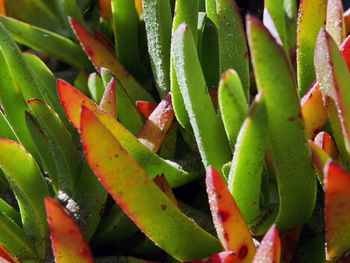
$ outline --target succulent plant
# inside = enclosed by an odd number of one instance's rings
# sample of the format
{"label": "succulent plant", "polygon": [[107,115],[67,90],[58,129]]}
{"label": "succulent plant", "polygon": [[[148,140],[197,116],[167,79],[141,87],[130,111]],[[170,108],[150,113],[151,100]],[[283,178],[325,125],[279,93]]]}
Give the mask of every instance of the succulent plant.
{"label": "succulent plant", "polygon": [[349,262],[350,240],[350,134],[350,92],[350,36],[350,11],[343,12],[342,0],[332,0],[265,0],[262,19],[249,15],[242,18],[242,13],[234,0],[55,0],[2,0],[0,7],[0,262],[54,262],[58,263],[79,262],[247,262]]}

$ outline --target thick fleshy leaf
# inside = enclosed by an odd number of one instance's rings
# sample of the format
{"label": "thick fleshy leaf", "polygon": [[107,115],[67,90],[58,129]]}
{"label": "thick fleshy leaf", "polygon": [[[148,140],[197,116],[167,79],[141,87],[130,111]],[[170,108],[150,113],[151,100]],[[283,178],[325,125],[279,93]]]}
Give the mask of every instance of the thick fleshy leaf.
{"label": "thick fleshy leaf", "polygon": [[220,75],[230,68],[234,69],[239,75],[246,98],[249,98],[249,80],[250,82],[249,72],[248,51],[243,25],[236,2],[231,0],[216,0],[218,36],[219,50],[219,57]]}
{"label": "thick fleshy leaf", "polygon": [[277,227],[274,224],[265,235],[261,242],[253,261],[253,263],[261,263],[259,262],[267,263],[271,263],[280,262],[281,250],[281,243]]}
{"label": "thick fleshy leaf", "polygon": [[[177,0],[175,7],[175,16],[173,22],[172,31],[172,35],[181,23],[186,22],[190,29],[193,34],[194,40],[197,41],[197,30],[198,16],[199,0],[186,1],[188,0]],[[177,80],[177,76],[175,70],[173,58],[171,58],[171,88],[173,105],[176,117],[179,123],[185,128],[191,130],[190,122],[187,111],[185,107],[184,100]]]}
{"label": "thick fleshy leaf", "polygon": [[229,145],[226,138],[224,129],[217,119],[215,111],[209,94],[206,85],[197,54],[194,40],[190,29],[186,23],[182,23],[175,32],[172,39],[172,55],[179,86],[184,99],[186,109],[190,118],[190,122],[194,132],[203,163],[206,168],[210,165],[214,166],[219,171],[222,165],[228,162],[231,157],[231,153]]}
{"label": "thick fleshy leaf", "polygon": [[86,70],[84,68],[82,71],[81,69],[79,73],[74,80],[73,84],[75,87],[77,89],[83,93],[87,96],[91,97],[88,86],[89,76]]}
{"label": "thick fleshy leaf", "polygon": [[18,141],[18,139],[11,126],[9,123],[9,122],[6,117],[2,111],[0,111],[0,138],[5,138],[13,140]]}
{"label": "thick fleshy leaf", "polygon": [[76,149],[73,143],[73,140],[71,135],[57,115],[45,102],[36,99],[32,99],[27,102],[30,108],[37,120],[47,139],[51,153],[55,160],[57,175],[57,184],[55,188],[62,191],[66,191],[69,193],[73,193],[75,184],[77,180],[80,167],[80,164]]}
{"label": "thick fleshy leaf", "polygon": [[119,61],[123,64],[130,73],[136,76],[145,75],[144,68],[141,66],[141,62],[139,50],[138,35],[139,17],[136,9],[134,0],[108,0],[112,6],[113,22],[113,27],[115,40],[116,56]]}
{"label": "thick fleshy leaf", "polygon": [[157,106],[157,104],[152,103],[145,101],[137,101],[136,103],[137,107],[142,115],[145,119],[149,119],[148,118],[155,109]]}
{"label": "thick fleshy leaf", "polygon": [[[154,77],[160,97],[166,96],[170,89],[170,55],[171,33],[172,20],[170,3],[169,1],[155,0],[143,0],[143,15],[145,23],[147,35],[147,43]],[[146,98],[143,98],[147,101],[151,101]]]}
{"label": "thick fleshy leaf", "polygon": [[335,160],[338,158],[338,151],[336,146],[334,142],[329,134],[325,132],[322,132],[318,133],[314,140],[317,145],[328,154],[329,154],[330,157]]}
{"label": "thick fleshy leaf", "polygon": [[62,207],[54,200],[50,198],[45,198],[45,204],[48,224],[50,229],[50,235],[52,246],[53,251],[56,263],[64,263],[68,262],[85,263],[94,263],[93,258],[88,244],[79,228],[69,214],[69,212]]}
{"label": "thick fleshy leaf", "polygon": [[20,213],[14,208],[6,202],[1,198],[0,199],[0,211],[7,215],[8,217],[14,221],[17,225],[22,226],[21,217]]}
{"label": "thick fleshy leaf", "polygon": [[[11,253],[20,260],[29,259],[35,259],[38,257],[34,247],[33,242],[23,230],[23,229],[5,214],[2,212],[0,212],[0,229],[1,233],[0,238],[0,246],[4,247]],[[0,254],[0,263],[1,261],[1,252]]]}
{"label": "thick fleshy leaf", "polygon": [[[308,91],[301,100],[301,107],[304,120],[305,124],[306,133],[308,138],[313,138],[319,131],[325,123],[328,117],[327,111],[324,105],[321,93],[317,79]],[[340,51],[347,65],[348,69],[350,69],[350,37],[347,37],[340,47]]]}
{"label": "thick fleshy leaf", "polygon": [[[216,87],[218,84],[220,79],[219,66],[219,55],[218,38],[218,34],[217,29],[215,25],[206,13],[199,13],[198,22],[198,35],[197,44],[198,54],[201,64],[201,65],[208,88]],[[215,4],[215,0],[213,1]]]}
{"label": "thick fleshy leaf", "polygon": [[216,0],[205,0],[206,8],[206,13],[207,13],[209,18],[213,21],[214,24],[217,28],[217,15]]}
{"label": "thick fleshy leaf", "polygon": [[46,183],[40,171],[40,169],[31,155],[25,151],[23,147],[17,143],[6,139],[0,139],[0,167],[3,171],[12,189],[16,196],[19,206],[21,214],[23,227],[24,231],[33,239],[36,251],[39,258],[44,258],[46,250],[48,231],[44,209],[44,197],[49,195]]}
{"label": "thick fleshy leaf", "polygon": [[318,172],[321,185],[323,185],[323,169],[327,162],[330,158],[329,154],[322,149],[314,142],[310,140],[308,140],[312,155],[312,160]]}
{"label": "thick fleshy leaf", "polygon": [[101,100],[103,96],[105,88],[103,84],[103,82],[100,76],[96,73],[93,73],[89,75],[88,80],[88,88],[91,95],[91,97],[96,103],[100,103]]}
{"label": "thick fleshy leaf", "polygon": [[328,0],[327,3],[327,16],[326,29],[327,31],[332,37],[335,41],[338,46],[342,43],[346,36],[344,19],[343,14],[343,10],[342,1],[340,0]]}
{"label": "thick fleshy leaf", "polygon": [[300,103],[301,107],[301,110],[305,125],[305,131],[308,139],[310,139],[314,137],[324,125],[328,118],[327,111],[323,103],[322,96],[317,80],[314,83],[304,96],[302,98]]}
{"label": "thick fleshy leaf", "polygon": [[164,175],[159,175],[161,176],[155,176],[157,177],[153,178],[153,182],[162,190],[173,203],[175,206],[179,207],[178,201],[177,200],[173,192],[169,183]]}
{"label": "thick fleshy leaf", "polygon": [[[26,125],[24,116],[25,112],[28,108],[11,75],[11,73],[4,58],[0,52],[0,65],[1,69],[0,74],[0,86],[1,84],[0,101],[1,107],[6,116],[9,123],[19,141],[28,151],[34,155],[36,154],[35,147],[30,137],[28,129]],[[2,121],[5,122],[4,118]]]}
{"label": "thick fleshy leaf", "polygon": [[280,44],[284,46],[286,52],[290,51],[289,50],[287,37],[286,26],[286,22],[284,8],[284,1],[274,0],[265,0],[265,4],[263,18],[264,25],[268,28],[270,32],[275,38],[275,39],[280,41],[279,45]]}
{"label": "thick fleshy leaf", "polygon": [[326,24],[326,20],[327,0],[302,0],[299,7],[298,23],[297,36],[297,70],[298,80],[299,94],[302,96],[309,88],[315,79],[314,62],[314,52],[317,36],[321,28]]}
{"label": "thick fleshy leaf", "polygon": [[[272,36],[260,21],[248,15],[247,24],[248,38],[258,90],[265,91],[264,97],[267,113],[268,133],[268,138],[271,148],[271,154],[275,171],[279,195],[279,211],[276,220],[277,225],[280,231],[285,231],[306,222],[310,217],[314,209],[316,198],[316,179],[312,168],[311,157],[303,127],[303,123],[294,75],[284,51],[276,42]],[[296,191],[300,194],[295,195]]]}
{"label": "thick fleshy leaf", "polygon": [[221,252],[217,254],[212,255],[206,258],[192,261],[186,262],[189,263],[231,263],[242,262],[236,258],[238,258],[235,252],[229,251],[224,251],[226,252]]}
{"label": "thick fleshy leaf", "polygon": [[116,119],[117,119],[117,110],[116,91],[116,86],[115,81],[113,78],[108,85],[105,90],[99,106],[100,106],[101,109],[109,113]]}
{"label": "thick fleshy leaf", "polygon": [[262,175],[265,163],[266,141],[266,128],[267,128],[265,104],[263,98],[263,92],[258,94],[248,116],[243,123],[239,133],[230,171],[228,187],[234,198],[244,218],[248,225],[253,225],[260,214],[260,203],[261,191]]}
{"label": "thick fleshy leaf", "polygon": [[[90,62],[87,58],[80,46],[76,44],[69,39],[57,34],[47,30],[30,25],[16,19],[9,17],[0,16],[0,20],[13,36],[14,40],[31,48],[37,50],[46,54],[57,58],[69,64],[81,69],[86,68],[91,70],[93,68]],[[60,51],[64,50],[64,52]]]}
{"label": "thick fleshy leaf", "polygon": [[58,82],[58,90],[61,100],[61,102],[66,111],[67,116],[76,128],[80,131],[80,118],[81,108],[83,105],[93,111],[104,124],[113,134],[127,151],[130,154],[137,160],[149,176],[154,177],[157,175],[164,174],[172,187],[180,186],[194,179],[197,175],[188,173],[174,166],[162,159],[157,155],[153,153],[146,147],[138,141],[136,137],[134,136],[109,114],[100,112],[97,105],[91,100],[65,82],[60,80]]}
{"label": "thick fleshy leaf", "polygon": [[18,261],[3,247],[0,243],[0,258],[4,259],[6,261],[3,263],[18,263]]}
{"label": "thick fleshy leaf", "polygon": [[7,14],[6,5],[5,4],[5,0],[1,0],[0,3],[0,14],[6,16]]}
{"label": "thick fleshy leaf", "polygon": [[169,93],[159,104],[149,117],[137,137],[139,141],[143,144],[153,152],[158,152],[160,146],[163,141],[165,136],[173,121],[174,117],[174,113],[171,100],[171,93]]}
{"label": "thick fleshy leaf", "polygon": [[[90,166],[117,203],[124,211],[145,234],[159,246],[172,256],[180,260],[189,260],[207,256],[220,250],[220,246],[217,240],[196,225],[179,210],[172,202],[152,181],[137,162],[129,155],[115,138],[98,119],[91,111],[84,107],[82,111],[81,124],[81,136],[87,159]],[[104,138],[103,142],[94,140],[95,136]],[[182,228],[182,232],[177,230]]]}
{"label": "thick fleshy leaf", "polygon": [[50,70],[46,65],[40,58],[35,55],[28,53],[23,54],[26,61],[31,69],[33,74],[38,82],[41,82],[40,86],[44,87],[43,91],[46,95],[47,100],[46,101],[60,117],[63,120],[65,120],[64,110],[62,106],[59,101],[57,90],[56,78]]}
{"label": "thick fleshy leaf", "polygon": [[52,183],[53,188],[56,193],[58,193],[58,178],[56,166],[56,162],[49,145],[48,139],[43,130],[40,126],[38,122],[32,115],[28,110],[25,113],[26,122],[32,139],[35,145],[36,149],[38,153],[39,159],[36,159],[39,163],[41,167],[46,173],[50,179]]}
{"label": "thick fleshy leaf", "polygon": [[108,68],[109,70],[113,72],[125,88],[128,94],[133,101],[142,100],[147,100],[152,101],[153,99],[151,95],[126,71],[124,67],[104,45],[90,34],[90,32],[83,27],[76,21],[70,17],[70,22],[73,29],[83,48],[91,61],[94,65],[97,70],[100,71],[102,67]]}
{"label": "thick fleshy leaf", "polygon": [[105,88],[109,84],[112,79],[114,79],[116,87],[116,96],[117,112],[119,112],[118,116],[120,121],[122,125],[135,135],[139,133],[142,128],[143,124],[143,120],[142,120],[141,116],[137,110],[135,104],[128,95],[124,87],[119,81],[109,70],[105,68],[101,68],[101,75]]}
{"label": "thick fleshy leaf", "polygon": [[347,251],[350,249],[350,225],[348,219],[350,215],[350,196],[349,192],[350,182],[350,174],[342,167],[333,161],[329,161],[324,169],[325,179],[324,178],[325,190],[325,212],[326,234],[326,257],[327,261],[334,261],[343,255]]}
{"label": "thick fleshy leaf", "polygon": [[315,51],[315,66],[317,77],[323,97],[332,129],[333,135],[345,167],[350,167],[350,106],[350,93],[348,88],[350,85],[350,75],[346,64],[343,59],[335,42],[327,32],[322,28],[318,38]]}
{"label": "thick fleshy leaf", "polygon": [[232,251],[236,253],[237,257],[237,262],[251,262],[255,254],[256,250],[248,227],[234,199],[229,191],[225,182],[219,173],[213,167],[209,167],[206,174],[206,183],[209,203],[214,224],[220,241],[223,247],[227,251]]}
{"label": "thick fleshy leaf", "polygon": [[289,51],[291,50],[295,50],[296,46],[297,34],[297,26],[298,6],[298,2],[295,0],[284,0],[284,6],[286,31]]}
{"label": "thick fleshy leaf", "polygon": [[[9,17],[13,17],[20,20],[36,26],[42,27],[52,31],[56,31],[59,24],[52,11],[47,8],[45,2],[49,2],[48,1],[36,0],[14,0],[8,1],[6,0],[6,8]],[[54,1],[50,1],[51,3]]]}
{"label": "thick fleshy leaf", "polygon": [[241,82],[237,73],[233,70],[229,68],[222,77],[219,84],[218,97],[218,101],[220,109],[221,116],[227,136],[229,140],[232,151],[234,151],[237,137],[242,124],[247,115],[248,111],[248,105],[242,86]]}

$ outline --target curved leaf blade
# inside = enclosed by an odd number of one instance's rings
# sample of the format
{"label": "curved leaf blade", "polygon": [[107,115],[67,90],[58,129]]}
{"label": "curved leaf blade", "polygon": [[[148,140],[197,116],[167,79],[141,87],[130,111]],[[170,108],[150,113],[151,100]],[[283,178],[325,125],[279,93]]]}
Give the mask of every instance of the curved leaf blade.
{"label": "curved leaf blade", "polygon": [[[216,239],[211,236],[195,224],[181,212],[163,192],[156,186],[139,165],[122,147],[120,144],[91,111],[83,107],[81,121],[81,136],[87,159],[90,166],[117,203],[125,212],[139,227],[147,236],[171,255],[180,260],[189,260],[199,258],[216,252],[220,250],[220,246]],[[102,136],[105,140],[97,142],[96,138]],[[183,229],[179,233],[178,229]]]}
{"label": "curved leaf blade", "polygon": [[223,247],[227,251],[234,251],[237,256],[237,262],[243,262],[247,263],[251,262],[256,251],[249,229],[234,199],[229,191],[225,182],[219,173],[213,167],[209,167],[206,174],[206,183],[209,203],[214,224],[220,241]]}
{"label": "curved leaf blade", "polygon": [[44,197],[49,195],[46,183],[40,171],[40,169],[30,154],[24,150],[22,146],[15,142],[5,139],[0,139],[0,167],[4,172],[8,181],[16,196],[19,206],[21,214],[23,227],[24,231],[33,239],[35,246],[36,252],[39,258],[44,258],[46,250],[48,232],[48,228],[46,222],[46,216],[44,210]]}
{"label": "curved leaf blade", "polygon": [[[297,92],[296,82],[289,62],[284,51],[260,21],[248,15],[247,22],[247,27],[249,44],[253,60],[253,66],[256,77],[258,91],[265,90],[265,103],[267,112],[268,136],[270,142],[279,195],[279,211],[276,221],[278,227],[280,231],[284,231],[304,223],[311,217],[316,201],[316,179],[312,167],[310,150],[307,144],[299,103],[299,98]],[[295,192],[300,193],[295,196]]]}
{"label": "curved leaf blade", "polygon": [[79,228],[72,218],[70,216],[66,210],[62,207],[54,200],[50,198],[45,198],[45,203],[48,225],[49,223],[51,241],[56,263],[76,262],[77,263],[92,263],[94,262],[89,246]]}
{"label": "curved leaf blade", "polygon": [[302,0],[299,8],[297,36],[297,68],[298,82],[299,94],[302,96],[309,88],[315,79],[314,63],[313,62],[316,39],[320,29],[326,24],[327,0]]}

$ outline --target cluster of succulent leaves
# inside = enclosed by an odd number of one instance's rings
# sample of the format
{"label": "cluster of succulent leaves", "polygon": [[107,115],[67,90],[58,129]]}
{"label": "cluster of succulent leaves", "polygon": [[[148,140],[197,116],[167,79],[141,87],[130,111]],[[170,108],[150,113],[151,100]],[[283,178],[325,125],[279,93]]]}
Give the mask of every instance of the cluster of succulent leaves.
{"label": "cluster of succulent leaves", "polygon": [[199,262],[350,262],[347,254],[350,249],[350,84],[350,23],[350,11],[344,13],[341,0],[302,0],[298,6],[297,0],[265,0],[262,20],[251,16],[242,17],[234,0],[25,0],[1,0],[0,5],[0,237],[0,262]]}

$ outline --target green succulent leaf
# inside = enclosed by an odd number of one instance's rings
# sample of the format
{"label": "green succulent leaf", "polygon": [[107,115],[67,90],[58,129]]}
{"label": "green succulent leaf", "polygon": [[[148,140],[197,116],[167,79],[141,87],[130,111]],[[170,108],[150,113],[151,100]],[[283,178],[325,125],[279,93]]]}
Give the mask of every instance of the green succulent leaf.
{"label": "green succulent leaf", "polygon": [[80,117],[81,109],[83,105],[87,107],[94,112],[103,123],[113,134],[130,155],[133,156],[146,172],[152,178],[158,175],[164,174],[172,187],[177,187],[193,180],[198,174],[189,173],[181,169],[181,167],[175,163],[168,161],[166,161],[155,154],[137,140],[137,138],[109,114],[101,112],[97,109],[98,106],[91,100],[75,89],[67,83],[59,80],[58,85],[59,96],[69,119],[78,130],[80,129]]}
{"label": "green succulent leaf", "polygon": [[96,73],[93,73],[89,75],[88,82],[88,88],[91,95],[91,97],[96,103],[100,103],[101,100],[103,96],[104,90],[105,89],[104,86],[103,82],[100,76]]}
{"label": "green succulent leaf", "polygon": [[36,252],[39,258],[44,258],[46,250],[48,234],[48,229],[46,221],[46,216],[44,208],[44,197],[49,195],[46,183],[38,165],[29,153],[25,151],[23,147],[17,143],[6,139],[0,139],[0,167],[3,171],[12,189],[16,196],[19,206],[21,214],[23,227],[24,230],[34,242]]}
{"label": "green succulent leaf", "polygon": [[349,107],[350,99],[349,95],[350,75],[346,64],[340,52],[336,43],[328,33],[323,28],[320,32],[317,42],[315,52],[315,67],[317,75],[317,79],[319,83],[321,92],[323,96],[331,125],[334,138],[338,147],[343,162],[346,167],[350,167],[350,118],[350,109]]}
{"label": "green succulent leaf", "polygon": [[139,29],[139,17],[136,9],[134,0],[111,0],[113,19],[113,26],[115,41],[116,57],[132,74],[136,76],[140,76],[144,77],[145,73],[145,69],[141,66],[141,60],[139,50],[139,41],[138,37]]}
{"label": "green succulent leaf", "polygon": [[343,13],[343,8],[342,1],[340,0],[328,0],[327,3],[327,8],[326,29],[329,34],[330,34],[335,41],[339,47],[346,37],[346,31],[344,18]]}
{"label": "green succulent leaf", "polygon": [[[3,110],[10,125],[19,141],[31,154],[36,155],[36,150],[34,145],[31,139],[30,134],[26,125],[25,118],[25,111],[29,109],[15,83],[11,73],[7,64],[4,57],[0,51],[0,83],[1,87],[0,98],[0,103]],[[7,130],[3,130],[4,133]]]}
{"label": "green succulent leaf", "polygon": [[206,13],[199,13],[198,22],[198,37],[197,44],[198,54],[205,79],[208,87],[210,88],[215,87],[218,85],[220,77],[219,68],[219,57],[218,38],[218,34],[217,29],[215,25]]}
{"label": "green succulent leaf", "polygon": [[16,141],[18,141],[18,139],[12,128],[3,112],[1,110],[0,112],[0,138],[5,138],[10,139]]}
{"label": "green succulent leaf", "polygon": [[36,118],[47,139],[50,150],[55,162],[57,174],[57,185],[54,185],[56,189],[72,195],[78,176],[80,167],[80,163],[71,135],[57,115],[47,104],[42,101],[33,98],[32,100],[28,101],[28,105]]}
{"label": "green succulent leaf", "polygon": [[4,213],[0,211],[0,231],[1,229],[0,242],[2,246],[3,246],[11,253],[17,258],[21,260],[35,259],[38,257],[34,247],[32,241],[23,230],[23,229]]}
{"label": "green succulent leaf", "polygon": [[216,0],[217,11],[219,51],[219,59],[220,75],[224,73],[228,69],[232,68],[237,72],[241,80],[242,85],[246,98],[249,99],[249,84],[250,80],[249,71],[248,50],[242,21],[236,3],[232,0]]}
{"label": "green succulent leaf", "polygon": [[217,15],[216,0],[205,0],[206,12],[209,18],[211,19],[215,26],[217,26],[218,22],[217,21]]}
{"label": "green succulent leaf", "polygon": [[170,2],[162,0],[143,0],[143,14],[146,28],[148,48],[153,72],[158,91],[162,99],[170,91],[170,55],[171,33],[171,24],[172,26]]}
{"label": "green succulent leaf", "polygon": [[119,81],[109,70],[102,68],[101,71],[101,75],[105,88],[110,82],[113,78],[116,88],[116,97],[117,111],[119,114],[119,120],[123,126],[129,130],[132,134],[137,135],[142,128],[143,124],[143,120],[140,114],[135,105],[131,100],[123,86]]}
{"label": "green succulent leaf", "polygon": [[314,64],[313,62],[315,46],[317,36],[320,30],[326,23],[326,18],[327,0],[304,0],[300,3],[298,19],[297,38],[297,68],[298,84],[299,92],[300,96],[304,95],[314,81],[316,76],[315,75]]}
{"label": "green succulent leaf", "polygon": [[229,140],[232,152],[234,151],[237,137],[242,124],[247,115],[248,111],[248,105],[242,86],[241,82],[238,75],[234,70],[230,69],[225,72],[219,84],[218,97],[218,101],[220,109],[221,116],[227,136]]}
{"label": "green succulent leaf", "polygon": [[[193,33],[194,40],[197,41],[197,27],[199,0],[186,1],[188,0],[180,0],[176,1],[175,10],[175,15],[172,28],[172,35],[181,23],[186,22]],[[177,76],[175,70],[173,58],[171,58],[171,88],[173,105],[176,117],[178,121],[182,126],[188,130],[191,130],[191,126],[187,111],[184,103],[184,99],[182,94],[177,80]]]}
{"label": "green succulent leaf", "polygon": [[205,167],[213,166],[220,171],[223,164],[228,162],[231,157],[231,153],[224,129],[217,119],[215,110],[212,103],[201,68],[197,54],[194,40],[190,29],[185,22],[178,27],[173,36],[172,43],[172,56],[179,85],[190,120],[202,159],[202,161]]}
{"label": "green succulent leaf", "polygon": [[70,40],[69,39],[50,31],[37,27],[31,25],[15,19],[10,17],[5,17],[0,15],[0,21],[7,29],[11,33],[14,40],[31,48],[37,50],[46,54],[57,58],[67,63],[80,69],[85,68],[92,70],[93,68],[90,62],[79,45]]}
{"label": "green succulent leaf", "polygon": [[[247,27],[249,44],[252,57],[253,66],[259,91],[265,90],[264,98],[266,107],[268,128],[267,133],[271,148],[274,169],[276,174],[279,196],[279,211],[276,220],[277,225],[280,231],[284,231],[306,222],[310,217],[314,209],[316,198],[316,179],[311,164],[311,154],[307,142],[300,109],[296,83],[289,61],[283,49],[278,45],[273,37],[258,19],[249,16],[247,19]],[[298,195],[294,194],[298,191]]]}
{"label": "green succulent leaf", "polygon": [[5,201],[1,198],[0,199],[0,212],[3,213],[16,223],[17,225],[21,227],[22,226],[21,217],[20,213]]}
{"label": "green succulent leaf", "polygon": [[285,19],[286,33],[288,45],[289,50],[292,50],[296,48],[297,36],[297,23],[298,9],[298,5],[296,0],[284,0],[284,7]]}
{"label": "green succulent leaf", "polygon": [[[146,235],[158,245],[174,257],[180,260],[189,260],[207,256],[220,250],[220,245],[218,241],[194,223],[181,212],[172,202],[152,181],[137,162],[129,155],[115,138],[89,109],[83,107],[81,121],[81,135],[83,144],[89,164],[102,183],[106,188],[115,200]],[[103,141],[96,140],[96,137],[104,137]]]}
{"label": "green succulent leaf", "polygon": [[237,140],[236,148],[234,154],[231,167],[228,187],[234,198],[244,218],[248,225],[254,224],[261,213],[260,211],[261,207],[260,203],[262,175],[264,169],[266,146],[266,130],[267,126],[266,117],[266,110],[262,90],[262,92],[258,94],[252,107],[240,130]]}

